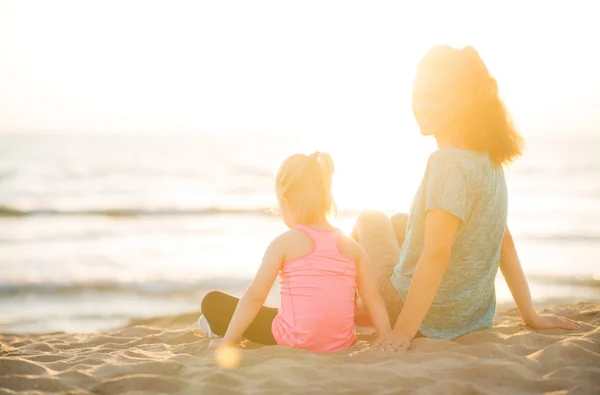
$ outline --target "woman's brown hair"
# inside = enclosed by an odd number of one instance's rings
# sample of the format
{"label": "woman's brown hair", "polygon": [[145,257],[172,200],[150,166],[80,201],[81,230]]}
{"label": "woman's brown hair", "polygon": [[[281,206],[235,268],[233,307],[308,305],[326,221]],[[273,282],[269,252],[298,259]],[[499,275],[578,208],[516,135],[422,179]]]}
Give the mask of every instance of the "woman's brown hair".
{"label": "woman's brown hair", "polygon": [[461,136],[468,148],[478,151],[487,152],[493,161],[499,164],[505,164],[512,161],[522,153],[522,139],[516,130],[505,106],[499,95],[497,82],[492,76],[479,54],[473,47],[469,46],[459,50],[448,46],[436,46],[425,55],[419,64],[418,72],[421,78],[444,82],[434,86],[434,90],[439,89],[435,96],[445,96],[445,101],[449,105],[442,105],[441,111],[453,112],[444,116],[451,118],[451,122],[456,130],[460,131]]}

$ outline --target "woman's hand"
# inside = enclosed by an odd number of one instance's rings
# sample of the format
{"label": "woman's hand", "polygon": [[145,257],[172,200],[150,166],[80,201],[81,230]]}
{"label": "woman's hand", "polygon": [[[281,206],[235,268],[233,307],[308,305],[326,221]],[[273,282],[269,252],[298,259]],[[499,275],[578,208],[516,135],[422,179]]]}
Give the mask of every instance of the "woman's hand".
{"label": "woman's hand", "polygon": [[540,330],[547,329],[557,329],[580,330],[583,326],[575,321],[568,318],[551,314],[539,314],[535,312],[528,283],[518,256],[512,236],[507,226],[502,243],[500,266],[502,273],[511,292],[522,317],[526,325],[534,329]]}
{"label": "woman's hand", "polygon": [[385,351],[390,351],[394,352],[399,351],[404,354],[409,349],[411,340],[407,335],[401,332],[393,331],[388,332],[380,335],[374,342],[372,346],[381,349]]}
{"label": "woman's hand", "polygon": [[532,328],[537,330],[552,329],[558,329],[579,330],[583,327],[581,324],[575,321],[565,317],[552,314],[535,314],[532,319],[527,320],[526,324]]}
{"label": "woman's hand", "polygon": [[234,345],[234,343],[224,338],[220,338],[218,339],[214,339],[210,341],[209,345],[209,349],[218,349],[228,347],[230,347]]}

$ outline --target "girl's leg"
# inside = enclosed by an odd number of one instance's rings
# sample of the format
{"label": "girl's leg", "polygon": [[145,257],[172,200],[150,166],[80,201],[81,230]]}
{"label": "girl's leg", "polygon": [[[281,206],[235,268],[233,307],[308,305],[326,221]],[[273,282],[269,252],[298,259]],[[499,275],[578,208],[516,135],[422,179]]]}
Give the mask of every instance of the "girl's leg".
{"label": "girl's leg", "polygon": [[[202,301],[201,308],[202,313],[206,318],[210,326],[213,333],[219,336],[224,336],[239,301],[239,299],[235,297],[219,291],[211,291],[206,295]],[[273,345],[277,344],[273,336],[271,328],[272,323],[279,309],[262,306],[257,315],[244,334],[244,338],[254,342],[266,345]]]}
{"label": "girl's leg", "polygon": [[353,232],[353,237],[365,251],[369,258],[378,287],[386,303],[392,325],[394,325],[403,305],[401,299],[391,281],[394,268],[399,262],[400,250],[400,245],[404,238],[407,215],[396,215],[391,220],[385,214],[375,211],[368,211],[360,214]]}

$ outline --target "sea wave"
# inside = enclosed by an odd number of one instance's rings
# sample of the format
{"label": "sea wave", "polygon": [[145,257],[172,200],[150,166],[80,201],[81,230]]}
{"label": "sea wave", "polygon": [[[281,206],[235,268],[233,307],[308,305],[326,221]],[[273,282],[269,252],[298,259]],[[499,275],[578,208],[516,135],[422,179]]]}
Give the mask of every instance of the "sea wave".
{"label": "sea wave", "polygon": [[[119,218],[126,217],[147,217],[170,216],[204,216],[227,215],[246,215],[269,216],[273,216],[273,207],[267,207],[232,208],[224,207],[184,208],[166,208],[152,209],[120,207],[108,208],[68,209],[38,208],[32,209],[24,209],[8,206],[0,206],[0,218],[5,217],[13,218],[26,217],[44,217],[91,216],[99,216]],[[339,213],[341,215],[356,215],[361,211],[355,210],[344,210]]]}
{"label": "sea wave", "polygon": [[217,278],[195,281],[160,280],[143,282],[139,281],[114,281],[106,280],[74,282],[20,282],[0,283],[0,297],[12,297],[20,295],[53,296],[70,296],[82,294],[131,294],[149,297],[155,296],[160,297],[181,297],[192,296],[205,293],[212,289],[220,289],[243,290],[249,283],[251,279],[235,278]]}
{"label": "sea wave", "polygon": [[558,233],[554,234],[550,234],[546,235],[542,234],[523,234],[518,237],[529,240],[545,241],[560,242],[600,242],[600,234],[588,233],[590,234],[574,233]]}
{"label": "sea wave", "polygon": [[157,216],[199,216],[222,215],[272,215],[272,210],[269,208],[224,208],[216,207],[183,209],[177,208],[145,209],[133,208],[102,208],[80,209],[62,209],[40,208],[27,210],[8,206],[0,206],[0,217],[21,217],[44,216],[94,216],[117,217],[134,217]]}
{"label": "sea wave", "polygon": [[[0,283],[0,298],[7,297],[13,297],[21,295],[52,297],[70,297],[83,294],[125,294],[138,295],[144,297],[193,297],[200,296],[213,289],[218,289],[232,292],[243,291],[252,279],[249,278],[215,278],[195,281],[160,280],[144,282],[140,281],[136,282],[110,281],[68,282],[61,283],[43,282]],[[552,285],[561,285],[575,287],[600,288],[600,278],[590,277],[574,277],[533,274],[528,274],[528,279],[537,283]]]}

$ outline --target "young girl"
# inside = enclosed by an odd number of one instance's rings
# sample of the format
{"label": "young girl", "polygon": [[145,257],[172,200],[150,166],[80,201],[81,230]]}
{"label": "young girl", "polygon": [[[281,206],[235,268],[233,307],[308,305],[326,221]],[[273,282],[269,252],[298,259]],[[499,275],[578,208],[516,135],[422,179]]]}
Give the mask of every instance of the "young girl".
{"label": "young girl", "polygon": [[[366,255],[356,242],[331,225],[326,218],[337,209],[332,194],[333,162],[328,154],[317,152],[309,156],[298,154],[287,158],[282,164],[276,177],[276,192],[283,220],[289,229],[271,242],[266,251],[261,265],[254,279],[240,300],[232,296],[216,291],[210,292],[202,301],[202,312],[212,332],[223,338],[211,341],[210,348],[230,346],[243,337],[249,340],[267,345],[277,344],[306,349],[315,352],[334,352],[349,347],[355,341],[354,324],[355,293],[357,289],[372,318],[379,335],[378,343],[382,343],[391,336],[391,327],[386,308],[370,270]],[[262,306],[278,274],[281,287],[281,307],[277,309]]]}

